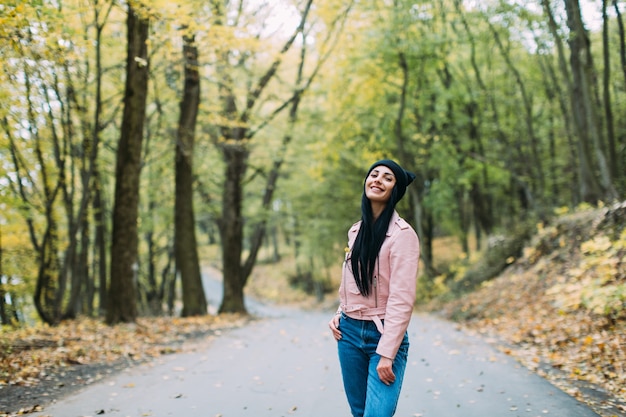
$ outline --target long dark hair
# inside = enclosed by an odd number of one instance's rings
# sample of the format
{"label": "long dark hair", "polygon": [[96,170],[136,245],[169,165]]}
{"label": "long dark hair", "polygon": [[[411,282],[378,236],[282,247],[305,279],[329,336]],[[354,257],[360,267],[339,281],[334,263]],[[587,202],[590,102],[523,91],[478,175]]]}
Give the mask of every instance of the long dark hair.
{"label": "long dark hair", "polygon": [[361,208],[362,215],[360,228],[352,248],[351,267],[357,286],[363,296],[368,296],[371,292],[375,266],[380,249],[385,239],[389,224],[393,215],[397,199],[398,187],[394,186],[390,198],[378,219],[374,220],[370,201],[367,197],[364,192],[362,197]]}

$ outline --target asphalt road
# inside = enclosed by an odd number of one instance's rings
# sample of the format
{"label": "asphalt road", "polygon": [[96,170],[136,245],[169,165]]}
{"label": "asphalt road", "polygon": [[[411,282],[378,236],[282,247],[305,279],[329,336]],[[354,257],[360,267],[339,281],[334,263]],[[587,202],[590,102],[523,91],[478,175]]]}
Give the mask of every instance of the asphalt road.
{"label": "asphalt road", "polygon": [[[135,367],[90,386],[50,406],[33,416],[81,417],[98,415],[132,417],[159,416],[204,417],[276,417],[285,416],[346,417],[350,415],[342,387],[335,342],[326,326],[331,313],[307,312],[254,304],[248,306],[255,314],[267,317],[202,343],[195,352],[170,355],[151,363]],[[588,408],[480,339],[457,329],[454,324],[427,315],[415,315],[409,329],[411,345],[403,389],[396,417],[598,417]]]}

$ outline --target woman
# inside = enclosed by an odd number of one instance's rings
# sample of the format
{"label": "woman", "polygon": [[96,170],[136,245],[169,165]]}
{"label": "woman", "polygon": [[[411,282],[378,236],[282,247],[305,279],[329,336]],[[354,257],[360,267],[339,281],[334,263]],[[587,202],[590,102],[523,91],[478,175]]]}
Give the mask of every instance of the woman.
{"label": "woman", "polygon": [[407,330],[414,305],[419,254],[419,241],[414,229],[394,211],[396,205],[404,195],[407,187],[415,178],[414,174],[405,170],[393,160],[381,160],[371,165],[365,180],[361,206],[361,221],[353,225],[348,232],[348,243],[339,292],[341,306],[328,324],[337,342],[344,386],[353,417],[390,417],[395,413],[405,369],[409,344]]}

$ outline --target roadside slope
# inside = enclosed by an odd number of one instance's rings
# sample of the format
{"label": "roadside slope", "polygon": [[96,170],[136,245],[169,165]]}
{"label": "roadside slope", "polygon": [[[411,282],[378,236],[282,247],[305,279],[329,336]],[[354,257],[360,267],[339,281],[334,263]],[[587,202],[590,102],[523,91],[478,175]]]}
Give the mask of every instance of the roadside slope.
{"label": "roadside slope", "polygon": [[604,416],[626,416],[626,260],[626,202],[607,208],[581,212],[561,217],[554,224],[543,226],[525,251],[522,258],[517,260],[497,278],[484,284],[476,291],[446,304],[432,303],[428,308],[456,321],[484,335],[496,338],[505,352],[514,356],[527,367],[536,371],[575,397],[592,405]]}

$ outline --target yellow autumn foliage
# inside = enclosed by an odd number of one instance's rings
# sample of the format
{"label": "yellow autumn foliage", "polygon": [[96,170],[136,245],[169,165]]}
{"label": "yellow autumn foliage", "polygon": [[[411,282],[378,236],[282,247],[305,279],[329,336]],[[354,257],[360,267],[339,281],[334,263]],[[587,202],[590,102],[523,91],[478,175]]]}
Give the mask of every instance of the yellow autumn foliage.
{"label": "yellow autumn foliage", "polygon": [[[626,249],[626,230],[623,226],[625,212],[623,203],[609,209],[579,210],[553,220],[553,226],[543,228],[533,241],[533,246],[526,249],[524,257],[518,260],[488,286],[443,306],[443,314],[463,321],[468,326],[484,334],[494,334],[510,344],[506,351],[528,367],[535,370],[567,391],[579,392],[568,380],[581,380],[599,386],[619,399],[626,400],[626,292],[626,265],[623,260]],[[554,374],[544,372],[537,366],[540,362],[560,371]]]}

